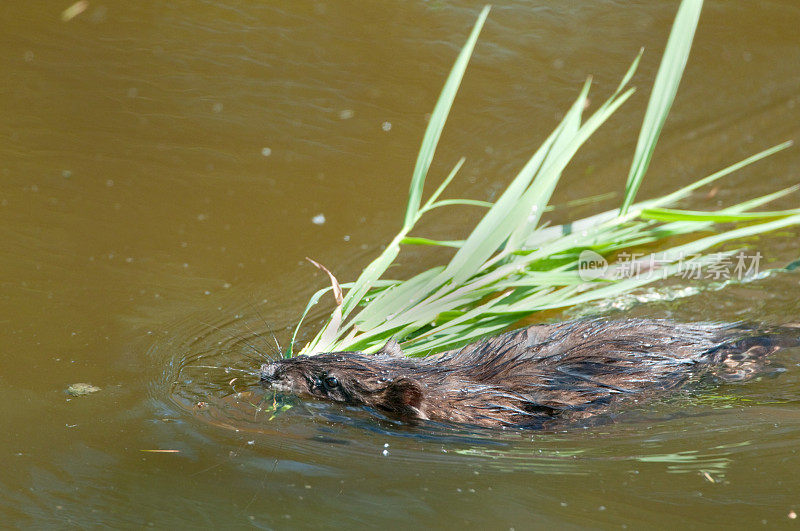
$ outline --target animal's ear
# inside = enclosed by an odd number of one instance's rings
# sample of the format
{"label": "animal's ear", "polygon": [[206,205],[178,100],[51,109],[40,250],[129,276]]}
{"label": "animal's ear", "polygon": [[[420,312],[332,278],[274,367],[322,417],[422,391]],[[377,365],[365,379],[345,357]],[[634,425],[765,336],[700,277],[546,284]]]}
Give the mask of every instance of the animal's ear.
{"label": "animal's ear", "polygon": [[397,357],[405,357],[402,349],[397,341],[391,338],[378,352],[380,354],[384,354]]}
{"label": "animal's ear", "polygon": [[384,409],[392,412],[404,414],[414,414],[421,417],[420,406],[422,405],[423,395],[422,389],[419,383],[409,378],[401,377],[393,380],[384,390],[380,405]]}

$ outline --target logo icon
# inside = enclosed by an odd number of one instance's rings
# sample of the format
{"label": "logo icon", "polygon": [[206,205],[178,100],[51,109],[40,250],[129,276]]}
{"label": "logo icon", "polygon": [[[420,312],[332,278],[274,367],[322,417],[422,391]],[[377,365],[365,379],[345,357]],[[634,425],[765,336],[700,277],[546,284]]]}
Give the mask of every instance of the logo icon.
{"label": "logo icon", "polygon": [[585,281],[591,281],[603,277],[608,269],[609,265],[606,259],[601,255],[591,250],[585,250],[580,253],[578,263],[578,274],[581,279]]}

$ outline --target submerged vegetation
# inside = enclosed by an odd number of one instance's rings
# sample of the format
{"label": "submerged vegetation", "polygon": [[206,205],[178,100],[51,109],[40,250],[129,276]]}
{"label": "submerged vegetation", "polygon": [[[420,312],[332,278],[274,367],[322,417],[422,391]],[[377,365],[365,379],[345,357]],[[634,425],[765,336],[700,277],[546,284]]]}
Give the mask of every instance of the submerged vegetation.
{"label": "submerged vegetation", "polygon": [[[800,210],[757,211],[763,205],[797,190],[793,187],[713,211],[675,210],[674,205],[695,191],[743,167],[788,147],[790,142],[771,147],[665,196],[637,202],[636,196],[680,82],[702,6],[702,0],[682,0],[653,87],[631,165],[621,207],[555,227],[541,222],[560,176],[580,148],[635,91],[627,86],[637,68],[641,52],[634,60],[615,92],[588,117],[584,116],[592,80],[587,80],[576,100],[562,120],[494,203],[462,199],[439,199],[465,161],[461,159],[437,189],[423,202],[423,187],[446,119],[489,9],[484,8],[451,71],[429,121],[413,173],[403,227],[378,258],[369,264],[355,282],[340,284],[329,271],[332,285],[313,294],[302,317],[330,290],[338,303],[324,325],[299,354],[344,350],[375,351],[391,337],[400,342],[405,353],[421,355],[445,350],[499,331],[536,312],[616,297],[689,267],[732,258],[734,251],[708,253],[711,248],[725,242],[770,231],[800,223]],[[419,220],[439,207],[467,204],[487,208],[486,213],[464,241],[436,241],[410,235]],[[431,245],[457,248],[452,260],[402,281],[381,278],[405,245]],[[635,275],[587,275],[582,268],[588,259],[609,260],[611,272],[625,254],[661,242],[658,252],[637,254],[637,261],[659,274]],[[289,354],[294,356],[294,344],[302,319],[293,336]],[[718,223],[734,223],[732,227],[719,228]]]}

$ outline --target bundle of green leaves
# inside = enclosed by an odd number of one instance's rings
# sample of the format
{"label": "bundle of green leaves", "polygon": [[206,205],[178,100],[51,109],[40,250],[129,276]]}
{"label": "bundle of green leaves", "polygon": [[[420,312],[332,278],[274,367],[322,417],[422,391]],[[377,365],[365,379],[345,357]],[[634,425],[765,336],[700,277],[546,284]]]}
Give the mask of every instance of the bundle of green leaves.
{"label": "bundle of green leaves", "polygon": [[[793,187],[714,211],[689,211],[670,208],[697,189],[791,145],[790,141],[763,151],[660,198],[636,202],[636,194],[643,179],[684,70],[702,6],[702,0],[682,0],[652,90],[632,162],[621,208],[558,226],[545,226],[541,221],[560,176],[580,148],[635,91],[626,86],[637,69],[641,51],[613,94],[588,117],[583,117],[592,80],[588,80],[564,118],[494,203],[462,199],[439,199],[443,191],[454,178],[465,159],[460,160],[439,187],[422,203],[424,185],[443,127],[489,9],[483,9],[446,82],[432,114],[415,165],[403,227],[378,258],[370,263],[355,282],[340,284],[330,272],[331,286],[314,293],[293,335],[289,355],[293,355],[297,332],[309,311],[329,290],[335,295],[336,306],[324,325],[299,353],[309,355],[322,352],[349,350],[375,351],[389,339],[398,340],[407,354],[422,355],[449,349],[502,330],[537,311],[571,306],[621,295],[692,265],[727,258],[735,251],[708,253],[709,249],[727,241],[764,233],[800,223],[800,210],[756,211],[760,206],[797,190]],[[487,208],[484,215],[464,241],[439,241],[409,236],[420,219],[438,208],[455,205],[473,205]],[[422,272],[407,280],[382,279],[404,245],[438,245],[458,248],[450,262]],[[582,267],[590,258],[617,260],[624,251],[677,240],[685,242],[639,257],[638,261],[657,265],[660,275],[587,275]],[[734,224],[720,229],[718,223]]]}

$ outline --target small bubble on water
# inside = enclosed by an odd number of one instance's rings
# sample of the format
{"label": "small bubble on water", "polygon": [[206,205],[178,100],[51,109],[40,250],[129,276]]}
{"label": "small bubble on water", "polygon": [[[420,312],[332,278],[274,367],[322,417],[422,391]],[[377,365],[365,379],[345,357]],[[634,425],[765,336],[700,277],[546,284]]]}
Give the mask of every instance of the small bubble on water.
{"label": "small bubble on water", "polygon": [[312,223],[316,225],[323,225],[326,221],[324,214],[318,214],[312,218]]}
{"label": "small bubble on water", "polygon": [[271,148],[267,147],[263,147],[261,150],[261,152],[262,156],[267,157],[269,157],[270,156],[272,152]]}
{"label": "small bubble on water", "polygon": [[339,112],[339,118],[343,120],[345,120],[349,119],[353,117],[355,113],[352,109],[344,109],[340,111]]}
{"label": "small bubble on water", "polygon": [[383,449],[385,450],[382,451],[382,455],[384,456],[388,456],[389,454],[388,450]]}
{"label": "small bubble on water", "polygon": [[381,124],[382,131],[387,132],[391,130],[392,129],[392,125],[391,122],[387,121],[386,121]]}

